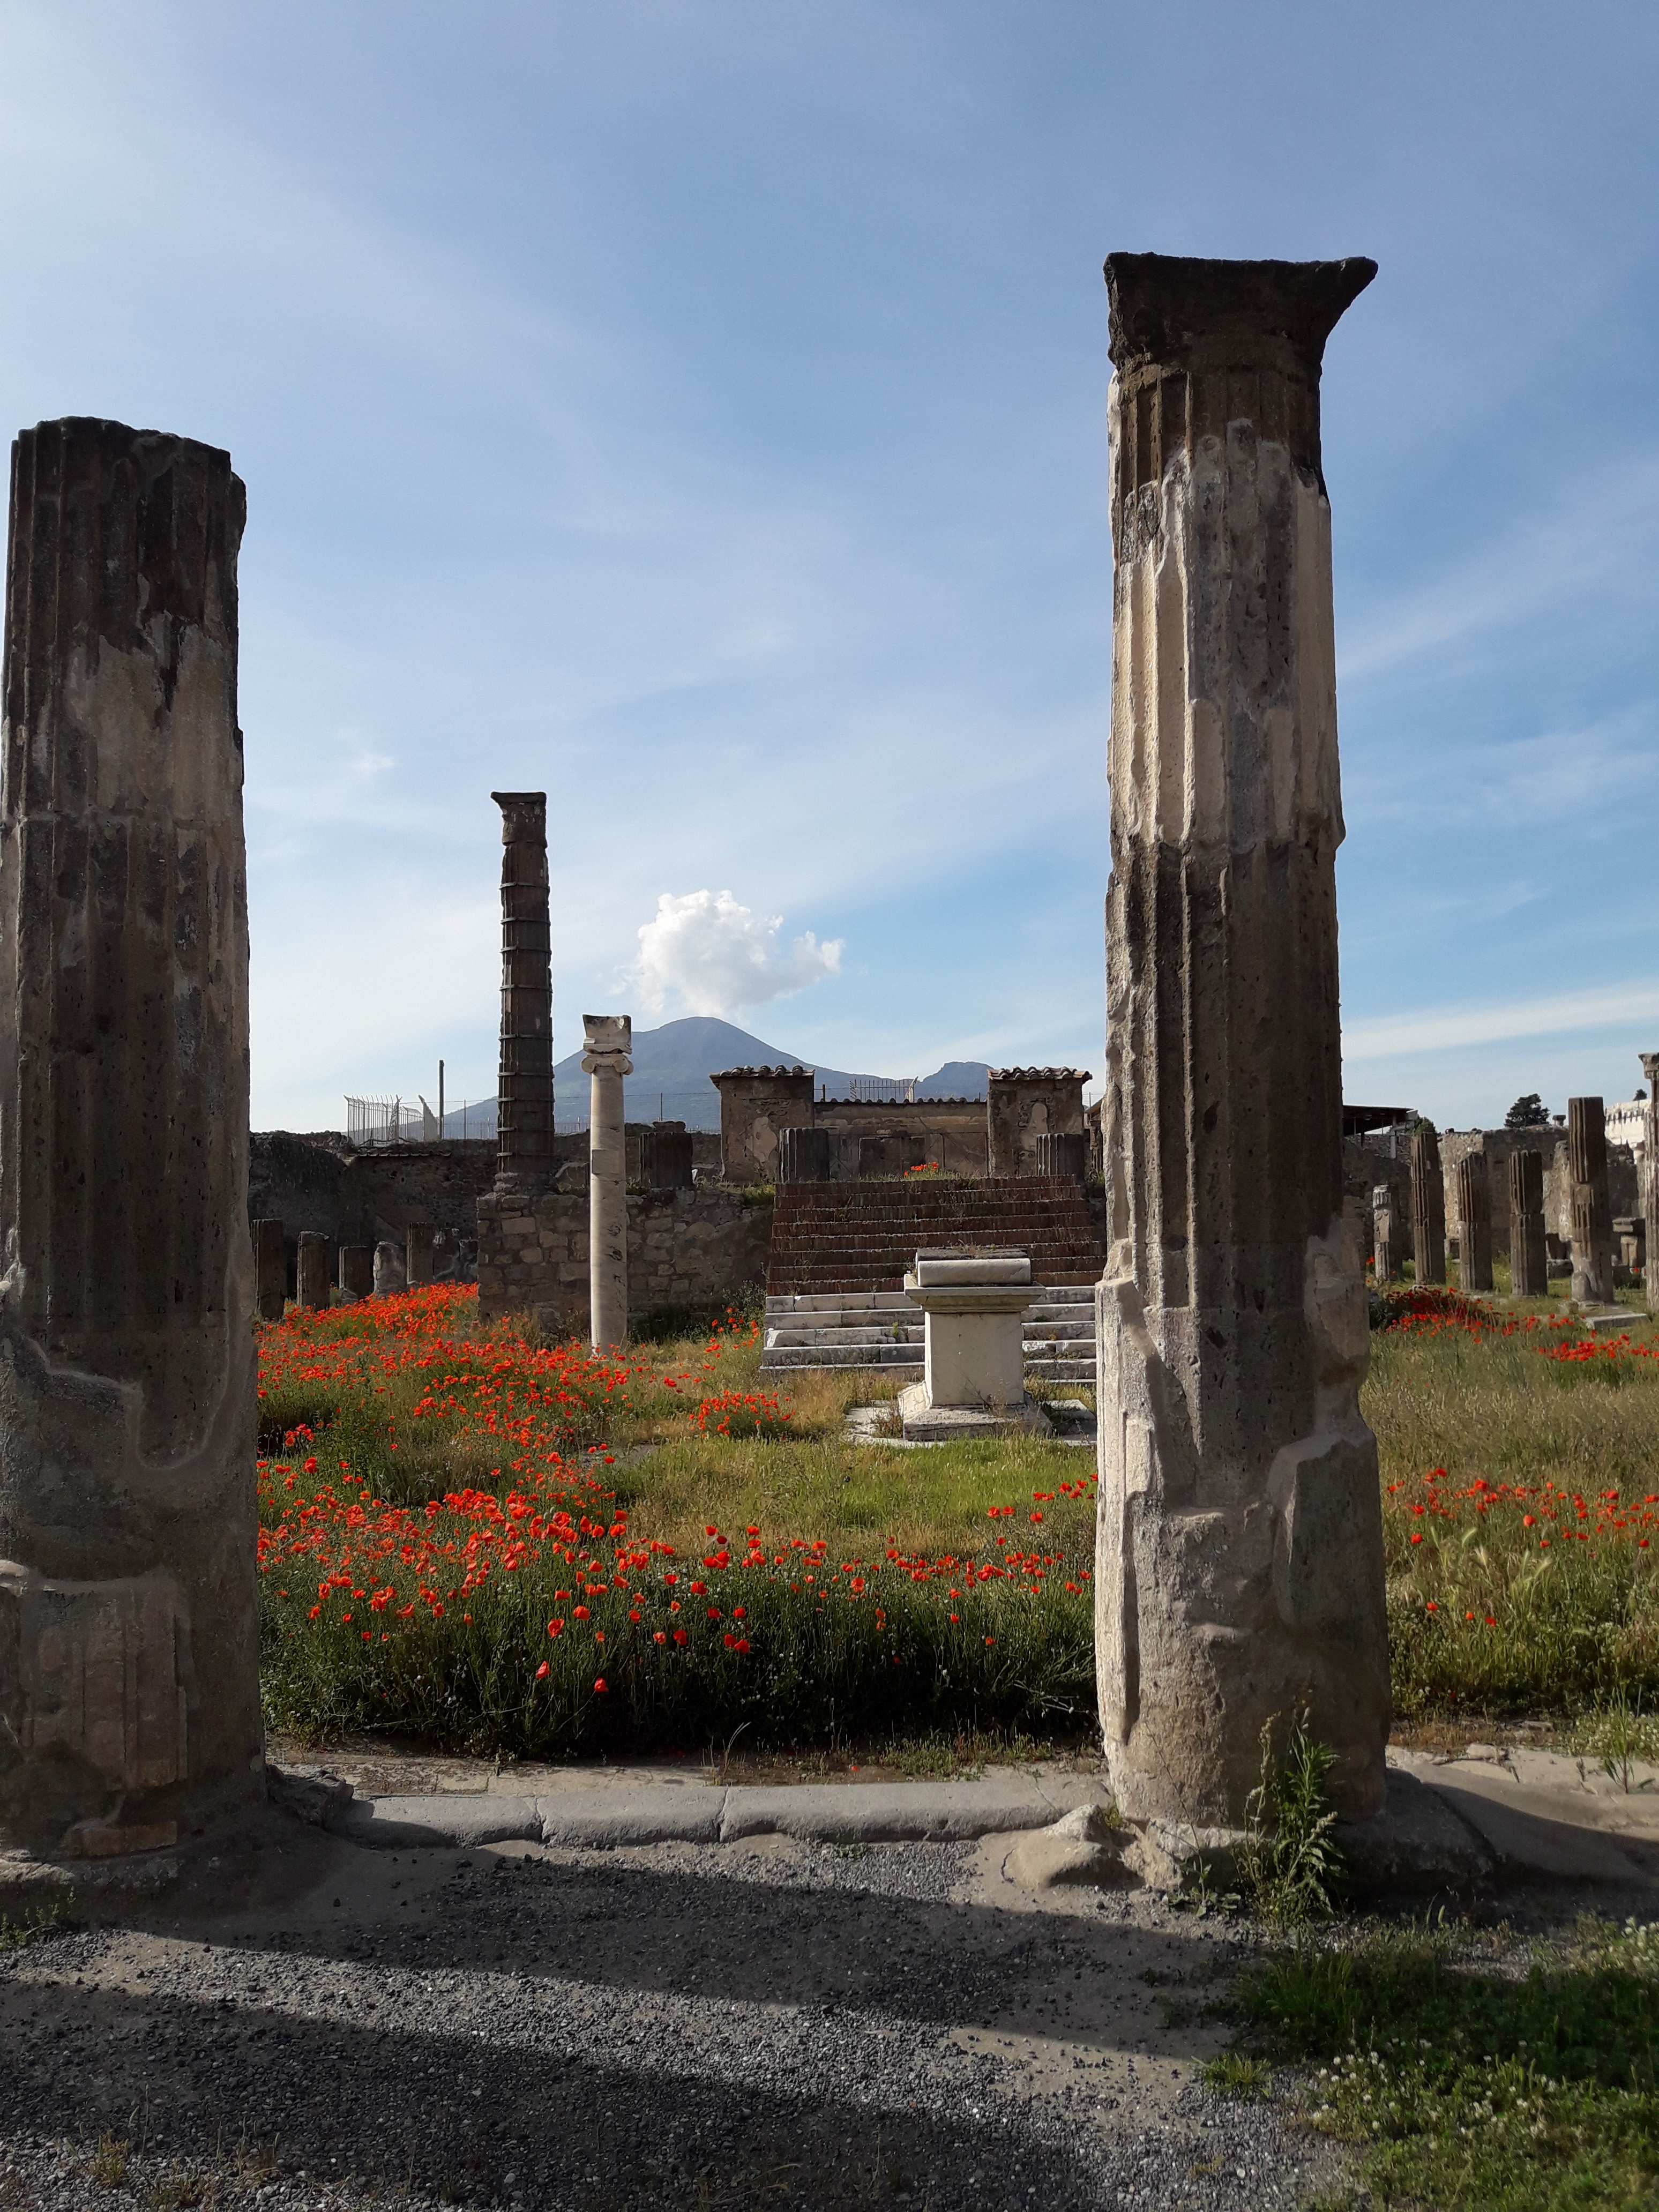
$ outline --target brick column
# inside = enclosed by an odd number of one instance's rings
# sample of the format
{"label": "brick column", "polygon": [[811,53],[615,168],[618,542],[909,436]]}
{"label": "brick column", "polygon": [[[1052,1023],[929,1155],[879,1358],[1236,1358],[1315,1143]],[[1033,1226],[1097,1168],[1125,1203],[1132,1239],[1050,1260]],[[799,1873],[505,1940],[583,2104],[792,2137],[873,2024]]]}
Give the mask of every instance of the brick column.
{"label": "brick column", "polygon": [[534,1198],[550,1181],[553,1162],[553,1077],[550,910],[544,793],[493,793],[491,797],[502,811],[502,978],[498,1083],[497,1190]]}

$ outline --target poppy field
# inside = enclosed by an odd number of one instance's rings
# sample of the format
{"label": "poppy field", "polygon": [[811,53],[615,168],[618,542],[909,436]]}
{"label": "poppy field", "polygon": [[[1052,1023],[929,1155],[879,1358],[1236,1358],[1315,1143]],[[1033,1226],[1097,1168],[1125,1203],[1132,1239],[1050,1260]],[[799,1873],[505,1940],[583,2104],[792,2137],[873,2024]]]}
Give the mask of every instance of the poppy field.
{"label": "poppy field", "polygon": [[[267,1720],[300,1735],[388,1729],[451,1749],[542,1757],[644,1747],[820,1746],[939,1731],[1086,1737],[1092,1723],[1093,1472],[1089,1454],[1028,1438],[902,1453],[842,1436],[845,1407],[883,1386],[847,1374],[759,1378],[757,1328],[735,1316],[705,1339],[601,1358],[510,1324],[481,1330],[473,1291],[442,1285],[276,1323],[261,1331],[260,1563]],[[1586,1340],[1559,1313],[1515,1313],[1429,1290],[1393,1293],[1363,1401],[1381,1448],[1395,1707],[1401,1717],[1576,1717],[1618,1695],[1650,1711],[1659,1701],[1659,1358],[1636,1316],[1626,1338]]]}
{"label": "poppy field", "polygon": [[1050,1444],[897,1455],[840,1438],[842,1404],[814,1376],[796,1408],[756,1385],[756,1330],[737,1321],[697,1345],[646,1348],[622,1361],[538,1343],[515,1327],[478,1330],[475,1293],[444,1286],[287,1320],[261,1332],[260,1564],[267,1721],[307,1736],[358,1728],[397,1730],[447,1747],[544,1757],[627,1747],[698,1747],[746,1727],[750,1741],[800,1745],[934,1729],[1079,1730],[1092,1712],[1092,1474],[1085,1457]]}

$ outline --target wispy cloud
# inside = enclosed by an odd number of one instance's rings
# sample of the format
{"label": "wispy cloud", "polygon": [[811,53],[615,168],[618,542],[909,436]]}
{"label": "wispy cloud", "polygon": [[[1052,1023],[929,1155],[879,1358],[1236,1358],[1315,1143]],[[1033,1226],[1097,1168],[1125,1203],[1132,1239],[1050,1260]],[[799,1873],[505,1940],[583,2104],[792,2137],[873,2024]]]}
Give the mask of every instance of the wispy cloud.
{"label": "wispy cloud", "polygon": [[1589,1032],[1616,1027],[1659,1024],[1659,981],[1636,981],[1593,989],[1498,1004],[1486,1002],[1419,1010],[1343,1024],[1344,1059],[1369,1061],[1430,1053],[1453,1053],[1502,1040]]}
{"label": "wispy cloud", "polygon": [[1340,648],[1340,677],[1346,683],[1390,672],[1429,653],[1439,653],[1480,636],[1528,625],[1547,611],[1555,615],[1592,595],[1613,600],[1650,599],[1654,569],[1659,559],[1659,454],[1638,453],[1586,480],[1576,474],[1565,495],[1506,538],[1391,603],[1384,602],[1345,632]]}

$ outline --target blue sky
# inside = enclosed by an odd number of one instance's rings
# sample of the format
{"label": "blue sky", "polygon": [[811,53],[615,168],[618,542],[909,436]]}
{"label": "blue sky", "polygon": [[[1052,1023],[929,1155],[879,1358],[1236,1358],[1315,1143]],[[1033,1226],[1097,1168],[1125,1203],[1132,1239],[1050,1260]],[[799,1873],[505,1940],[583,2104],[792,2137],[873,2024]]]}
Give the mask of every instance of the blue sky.
{"label": "blue sky", "polygon": [[1382,269],[1327,351],[1324,453],[1333,501],[1346,842],[1340,870],[1347,1096],[1409,1103],[1455,1126],[1496,1118],[1520,1090],[1629,1096],[1659,1032],[1652,884],[1659,805],[1658,16],[1650,6],[1121,6],[1063,0],[754,0],[146,6],[0,1],[0,424],[95,412],[227,445],[250,490],[241,575],[257,1127],[339,1127],[343,1091],[428,1091],[441,1053],[453,1101],[494,1086],[499,787],[550,791],[559,1052],[574,1044],[583,1009],[715,1012],[824,1064],[912,1074],[955,1058],[1101,1065],[1110,556],[1105,493],[1106,252],[1375,256]]}

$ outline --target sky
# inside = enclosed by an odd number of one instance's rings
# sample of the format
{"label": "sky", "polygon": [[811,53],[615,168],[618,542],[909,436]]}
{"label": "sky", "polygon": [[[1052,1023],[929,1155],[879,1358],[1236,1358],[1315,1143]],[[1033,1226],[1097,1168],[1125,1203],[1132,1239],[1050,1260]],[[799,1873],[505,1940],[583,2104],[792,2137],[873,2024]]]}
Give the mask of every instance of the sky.
{"label": "sky", "polygon": [[578,1042],[582,1011],[721,1014],[811,1061],[911,1075],[948,1059],[1102,1066],[1111,550],[1106,499],[1106,252],[1376,258],[1382,268],[1326,351],[1323,461],[1333,503],[1346,844],[1339,862],[1346,1096],[1488,1124],[1520,1093],[1631,1095],[1659,1032],[1652,860],[1659,823],[1659,15],[1649,5],[1115,5],[1115,0],[469,0],[0,2],[0,425],[98,414],[226,446],[249,490],[240,584],[251,918],[253,1127],[341,1127],[344,1094],[431,1093],[441,1055],[450,1103],[494,1092],[501,788],[548,791],[558,1053]]}

